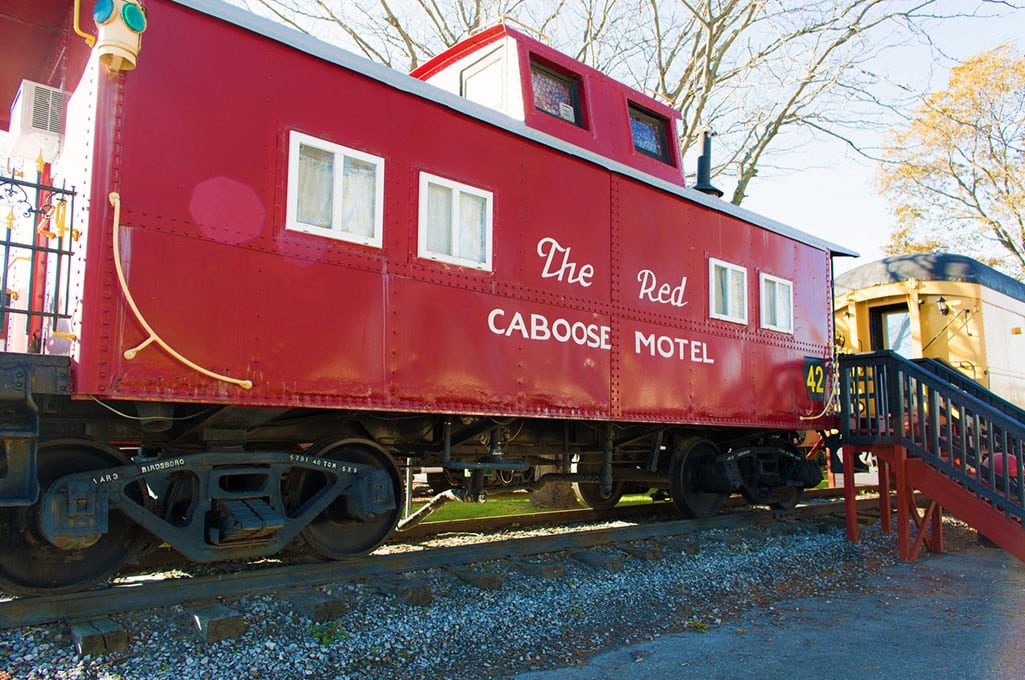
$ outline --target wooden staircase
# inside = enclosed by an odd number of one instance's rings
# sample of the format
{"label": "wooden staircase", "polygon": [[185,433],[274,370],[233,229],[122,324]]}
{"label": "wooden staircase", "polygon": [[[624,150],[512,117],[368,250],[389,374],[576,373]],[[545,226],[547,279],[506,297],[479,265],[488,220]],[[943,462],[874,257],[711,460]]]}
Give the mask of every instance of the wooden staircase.
{"label": "wooden staircase", "polygon": [[[872,451],[879,461],[880,509],[884,532],[891,526],[890,473],[896,493],[898,543],[901,560],[915,560],[922,546],[937,552],[942,552],[942,513],[945,509],[980,532],[984,536],[1025,563],[1025,412],[939,361],[932,359],[909,361],[892,351],[840,356],[839,365],[841,410],[840,417],[844,448],[850,451]],[[856,511],[854,507],[853,455],[844,455],[848,537],[857,541]],[[916,493],[929,499],[923,511],[916,501]]]}

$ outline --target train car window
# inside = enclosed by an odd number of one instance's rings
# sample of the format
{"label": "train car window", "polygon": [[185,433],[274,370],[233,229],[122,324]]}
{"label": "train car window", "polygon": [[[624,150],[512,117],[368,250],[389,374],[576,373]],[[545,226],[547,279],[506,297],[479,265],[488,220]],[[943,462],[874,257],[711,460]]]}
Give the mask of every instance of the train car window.
{"label": "train car window", "polygon": [[710,258],[710,317],[718,319],[743,324],[747,324],[747,273],[745,268],[737,265]]}
{"label": "train car window", "polygon": [[580,107],[579,79],[558,73],[537,63],[531,62],[531,83],[535,108],[541,111],[582,127]]}
{"label": "train car window", "polygon": [[667,120],[642,108],[630,103],[629,108],[631,131],[634,147],[638,152],[657,159],[665,163],[671,163],[669,154],[667,130]]}
{"label": "train car window", "polygon": [[762,273],[760,277],[761,327],[787,333],[793,333],[793,285],[791,281]]}
{"label": "train car window", "polygon": [[469,100],[499,111],[505,111],[506,86],[505,81],[505,63],[502,49],[497,49],[464,69],[460,74],[460,92],[463,97]]}
{"label": "train car window", "polygon": [[382,243],[384,159],[309,136],[295,131],[290,132],[286,228],[303,232],[380,248]]}
{"label": "train car window", "polygon": [[906,303],[870,308],[870,339],[873,350],[890,349],[906,357],[913,356],[910,312]]}
{"label": "train car window", "polygon": [[418,256],[424,258],[487,271],[491,271],[492,255],[492,193],[481,189],[422,172],[420,178],[418,233]]}

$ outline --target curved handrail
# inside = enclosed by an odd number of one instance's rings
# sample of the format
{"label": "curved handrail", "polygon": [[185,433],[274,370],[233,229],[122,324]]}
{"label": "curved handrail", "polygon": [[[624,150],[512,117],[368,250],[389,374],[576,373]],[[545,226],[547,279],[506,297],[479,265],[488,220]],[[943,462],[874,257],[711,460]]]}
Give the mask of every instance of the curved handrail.
{"label": "curved handrail", "polygon": [[171,356],[188,367],[202,374],[217,380],[233,384],[247,390],[252,388],[253,384],[251,380],[233,378],[207,369],[191,361],[175,350],[162,339],[144,318],[133,298],[124,275],[120,258],[119,234],[120,226],[120,195],[116,192],[110,192],[109,200],[114,209],[112,244],[116,274],[123,294],[135,318],[148,334],[148,338],[138,345],[123,352],[124,359],[131,360],[142,350],[154,341]]}

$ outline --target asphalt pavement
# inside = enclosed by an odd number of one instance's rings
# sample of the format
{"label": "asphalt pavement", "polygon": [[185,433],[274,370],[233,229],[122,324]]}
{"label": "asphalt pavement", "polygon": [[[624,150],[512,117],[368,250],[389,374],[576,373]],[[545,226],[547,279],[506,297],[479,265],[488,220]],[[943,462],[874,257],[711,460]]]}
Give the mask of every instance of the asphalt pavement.
{"label": "asphalt pavement", "polygon": [[866,592],[834,591],[827,595],[782,601],[770,607],[701,632],[683,632],[603,653],[573,667],[518,675],[517,680],[583,680],[613,678],[672,680],[679,678],[746,680],[791,680],[840,678],[922,680],[1025,680],[1025,565],[998,549],[972,546],[953,554],[923,556],[918,561],[885,568],[869,578]]}

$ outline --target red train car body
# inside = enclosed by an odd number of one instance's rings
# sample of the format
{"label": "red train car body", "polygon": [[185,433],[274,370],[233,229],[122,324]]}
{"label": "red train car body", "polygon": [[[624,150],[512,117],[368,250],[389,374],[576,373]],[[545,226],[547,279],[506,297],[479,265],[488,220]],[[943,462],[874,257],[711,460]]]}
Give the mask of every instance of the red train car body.
{"label": "red train car body", "polygon": [[[487,472],[550,465],[549,477],[577,481],[587,503],[604,508],[628,488],[666,487],[684,512],[707,514],[738,489],[755,500],[785,504],[817,479],[793,451],[794,430],[824,426],[822,377],[831,352],[831,257],[848,251],[684,187],[676,138],[679,114],[507,26],[488,29],[406,76],[216,2],[147,2],[138,58],[91,49],[73,33],[71,3],[51,1],[34,8],[53,33],[36,43],[34,68],[12,63],[0,75],[5,88],[22,77],[44,81],[64,94],[61,152],[45,176],[75,186],[77,206],[58,274],[36,247],[37,279],[57,282],[45,296],[49,315],[9,306],[6,347],[40,350],[2,355],[5,370],[30,374],[30,388],[7,386],[6,400],[19,405],[4,430],[6,477],[0,479],[1,525],[31,522],[36,503],[49,508],[36,531],[46,550],[0,528],[0,585],[16,593],[73,589],[105,577],[136,552],[142,526],[197,560],[271,552],[301,533],[314,552],[331,558],[366,551],[383,541],[398,521],[401,491],[392,458],[408,458],[466,473],[466,495],[479,499]],[[86,518],[51,500],[62,492],[102,509]],[[86,555],[101,565],[85,575],[68,575],[67,564]]]}

